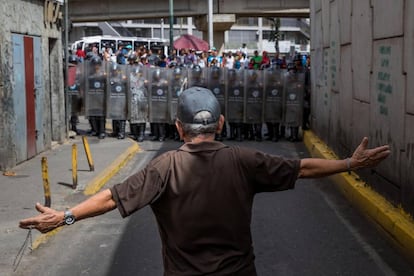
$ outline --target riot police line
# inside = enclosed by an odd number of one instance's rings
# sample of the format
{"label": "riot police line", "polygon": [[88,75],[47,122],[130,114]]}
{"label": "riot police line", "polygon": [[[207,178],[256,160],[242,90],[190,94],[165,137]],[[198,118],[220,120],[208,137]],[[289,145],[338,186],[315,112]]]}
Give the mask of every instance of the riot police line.
{"label": "riot police line", "polygon": [[[152,136],[156,139],[162,141],[168,136],[178,137],[174,126],[178,95],[188,87],[199,86],[208,88],[215,94],[221,106],[227,125],[217,139],[227,138],[239,140],[248,139],[262,140],[262,124],[266,123],[269,135],[275,140],[283,134],[279,132],[288,126],[291,130],[291,135],[298,137],[299,128],[302,124],[304,89],[304,73],[299,73],[292,70],[284,70],[271,68],[263,70],[241,70],[213,67],[202,68],[196,65],[191,68],[181,67],[168,68],[152,67],[147,67],[136,64],[121,65],[116,63],[102,61],[99,57],[74,65],[77,68],[72,70],[72,83],[68,83],[68,88],[69,111],[72,119],[82,114],[89,119],[92,134],[101,138],[105,137],[105,123],[107,118],[112,120],[113,134],[120,139],[125,137],[126,122],[129,122],[130,130],[132,137],[141,142],[144,138],[146,123],[150,123]],[[72,130],[76,130],[76,123],[71,119]]]}

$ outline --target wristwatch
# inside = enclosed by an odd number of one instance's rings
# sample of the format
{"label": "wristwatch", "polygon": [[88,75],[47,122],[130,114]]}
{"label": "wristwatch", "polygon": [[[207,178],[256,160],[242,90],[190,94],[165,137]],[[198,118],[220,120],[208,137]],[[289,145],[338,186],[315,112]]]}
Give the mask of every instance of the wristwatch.
{"label": "wristwatch", "polygon": [[72,225],[75,221],[75,217],[70,210],[66,210],[64,213],[64,223],[67,225]]}

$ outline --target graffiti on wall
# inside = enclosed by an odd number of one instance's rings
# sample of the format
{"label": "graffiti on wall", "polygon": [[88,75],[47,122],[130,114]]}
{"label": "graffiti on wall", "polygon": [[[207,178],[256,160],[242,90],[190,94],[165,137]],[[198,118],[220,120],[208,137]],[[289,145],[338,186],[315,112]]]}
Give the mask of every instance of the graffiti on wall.
{"label": "graffiti on wall", "polygon": [[379,69],[376,77],[377,79],[376,86],[378,94],[377,96],[377,100],[379,104],[379,112],[381,115],[388,116],[387,96],[393,93],[393,87],[391,81],[391,76],[392,78],[390,64],[392,47],[388,45],[383,45],[378,48],[379,53]]}

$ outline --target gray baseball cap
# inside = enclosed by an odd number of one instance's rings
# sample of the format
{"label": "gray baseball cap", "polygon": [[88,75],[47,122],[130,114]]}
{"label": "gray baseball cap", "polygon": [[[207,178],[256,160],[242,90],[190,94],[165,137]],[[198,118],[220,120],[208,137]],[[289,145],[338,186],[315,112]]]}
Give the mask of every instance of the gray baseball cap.
{"label": "gray baseball cap", "polygon": [[214,123],[218,121],[220,117],[221,113],[220,109],[220,105],[213,93],[208,89],[200,87],[191,87],[191,88],[184,90],[181,94],[178,99],[177,114],[177,119],[183,123],[194,124],[201,124],[206,125]]}

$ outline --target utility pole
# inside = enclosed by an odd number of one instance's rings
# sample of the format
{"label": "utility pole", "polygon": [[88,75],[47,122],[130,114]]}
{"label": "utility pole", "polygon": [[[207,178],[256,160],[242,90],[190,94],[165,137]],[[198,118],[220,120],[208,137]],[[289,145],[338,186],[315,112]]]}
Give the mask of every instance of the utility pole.
{"label": "utility pole", "polygon": [[169,0],[169,5],[170,25],[170,55],[172,55],[174,46],[173,45],[173,25],[174,21],[173,8],[173,0]]}
{"label": "utility pole", "polygon": [[209,46],[211,49],[214,45],[213,32],[213,0],[208,0],[208,32],[209,42]]}

